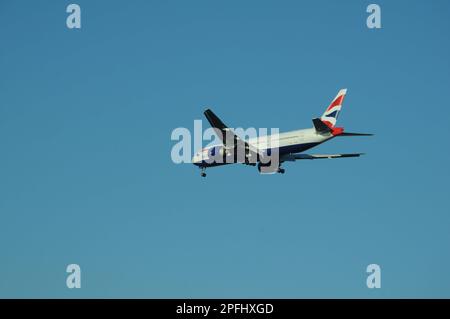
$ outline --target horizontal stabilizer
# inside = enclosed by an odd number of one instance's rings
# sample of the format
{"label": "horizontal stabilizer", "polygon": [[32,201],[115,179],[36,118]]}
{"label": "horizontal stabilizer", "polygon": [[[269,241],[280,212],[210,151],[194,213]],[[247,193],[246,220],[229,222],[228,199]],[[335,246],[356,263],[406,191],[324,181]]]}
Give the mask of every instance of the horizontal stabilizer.
{"label": "horizontal stabilizer", "polygon": [[339,136],[372,136],[375,134],[365,133],[356,133],[344,132],[338,135]]}
{"label": "horizontal stabilizer", "polygon": [[312,121],[316,131],[320,134],[323,134],[331,132],[331,130],[322,120],[318,118],[314,118]]}

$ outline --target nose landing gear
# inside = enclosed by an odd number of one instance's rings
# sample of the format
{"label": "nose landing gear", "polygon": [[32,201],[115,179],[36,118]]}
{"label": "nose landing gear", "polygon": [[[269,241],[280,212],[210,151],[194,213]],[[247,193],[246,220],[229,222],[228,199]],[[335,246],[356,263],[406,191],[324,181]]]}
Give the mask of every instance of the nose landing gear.
{"label": "nose landing gear", "polygon": [[201,167],[201,177],[206,177],[206,171],[205,173],[206,168],[205,167]]}
{"label": "nose landing gear", "polygon": [[285,173],[285,169],[280,167],[278,169],[278,173],[283,174]]}

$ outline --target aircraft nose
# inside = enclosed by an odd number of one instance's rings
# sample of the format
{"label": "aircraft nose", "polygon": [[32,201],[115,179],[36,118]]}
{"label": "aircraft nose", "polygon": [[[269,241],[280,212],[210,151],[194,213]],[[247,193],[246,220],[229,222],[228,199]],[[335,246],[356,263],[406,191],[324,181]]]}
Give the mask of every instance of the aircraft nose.
{"label": "aircraft nose", "polygon": [[197,164],[198,164],[200,160],[198,154],[195,154],[192,158],[192,164],[196,165]]}

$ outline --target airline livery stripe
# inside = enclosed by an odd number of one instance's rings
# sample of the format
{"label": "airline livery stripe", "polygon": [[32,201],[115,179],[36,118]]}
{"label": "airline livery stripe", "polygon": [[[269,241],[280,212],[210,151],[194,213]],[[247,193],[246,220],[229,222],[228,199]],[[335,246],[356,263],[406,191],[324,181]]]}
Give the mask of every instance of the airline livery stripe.
{"label": "airline livery stripe", "polygon": [[337,116],[338,110],[333,111],[332,113],[324,115],[327,117],[331,117],[336,118]]}
{"label": "airline livery stripe", "polygon": [[343,100],[345,95],[342,95],[340,96],[333,101],[327,109],[327,111],[334,107],[342,104]]}

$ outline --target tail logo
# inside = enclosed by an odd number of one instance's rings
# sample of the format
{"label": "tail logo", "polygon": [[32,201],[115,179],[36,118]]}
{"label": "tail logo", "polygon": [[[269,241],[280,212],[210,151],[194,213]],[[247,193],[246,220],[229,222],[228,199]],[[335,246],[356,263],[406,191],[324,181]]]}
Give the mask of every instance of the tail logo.
{"label": "tail logo", "polygon": [[329,127],[334,127],[336,124],[337,119],[343,103],[347,90],[345,89],[341,89],[331,103],[327,108],[323,115],[322,114],[321,120],[326,123]]}

